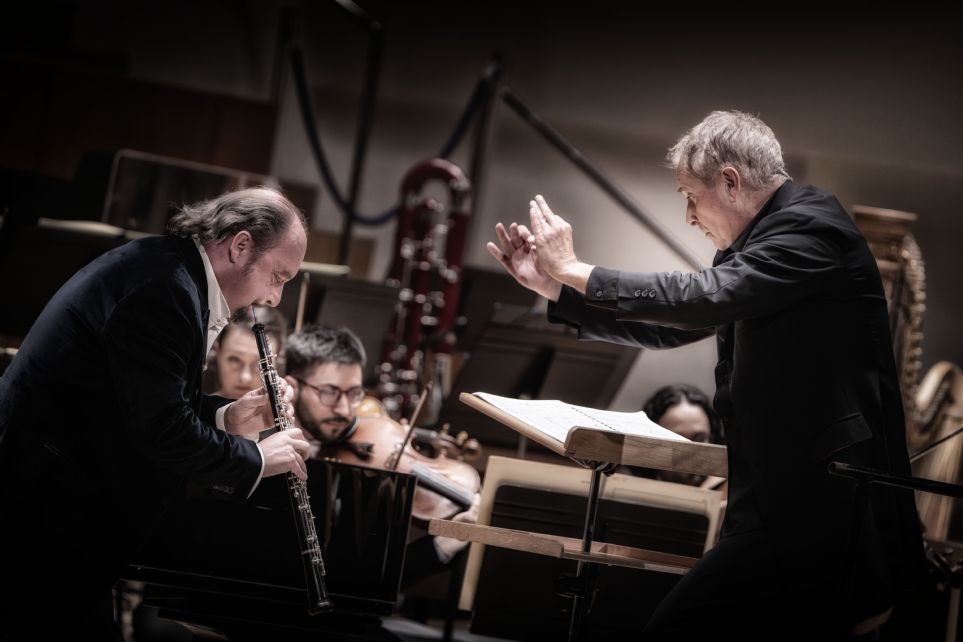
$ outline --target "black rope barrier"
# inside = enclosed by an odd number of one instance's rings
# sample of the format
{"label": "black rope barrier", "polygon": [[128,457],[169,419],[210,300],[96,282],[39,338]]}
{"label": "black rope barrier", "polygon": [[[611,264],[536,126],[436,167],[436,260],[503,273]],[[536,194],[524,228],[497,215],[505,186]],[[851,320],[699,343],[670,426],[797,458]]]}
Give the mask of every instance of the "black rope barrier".
{"label": "black rope barrier", "polygon": [[[303,57],[299,48],[291,48],[291,62],[296,92],[302,120],[313,156],[325,185],[342,215],[362,225],[377,226],[385,223],[393,218],[398,212],[398,204],[377,215],[364,215],[352,208],[338,186],[323,146],[314,116],[314,112],[309,90]],[[483,77],[477,84],[465,108],[456,123],[455,127],[438,156],[447,159],[458,146],[492,89],[489,79]]]}

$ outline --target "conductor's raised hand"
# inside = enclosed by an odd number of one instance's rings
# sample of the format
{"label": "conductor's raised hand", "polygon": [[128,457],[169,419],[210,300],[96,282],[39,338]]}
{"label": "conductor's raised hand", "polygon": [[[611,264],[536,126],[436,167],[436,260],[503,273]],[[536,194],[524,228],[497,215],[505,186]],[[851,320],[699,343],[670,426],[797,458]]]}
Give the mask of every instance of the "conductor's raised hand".
{"label": "conductor's raised hand", "polygon": [[534,236],[535,258],[539,271],[560,283],[572,286],[580,292],[584,293],[588,278],[594,266],[580,262],[574,251],[572,226],[560,216],[554,213],[541,195],[537,195],[530,203],[530,218]]}
{"label": "conductor's raised hand", "polygon": [[538,268],[535,257],[534,237],[526,227],[513,222],[506,228],[500,221],[495,227],[498,244],[489,241],[486,247],[491,255],[523,286],[553,301],[558,299],[561,289],[561,285]]}
{"label": "conductor's raised hand", "polygon": [[263,476],[267,477],[290,472],[303,480],[307,480],[307,468],[305,461],[310,454],[310,445],[305,439],[299,428],[293,427],[273,434],[261,441],[258,445],[264,458],[264,469]]}
{"label": "conductor's raised hand", "polygon": [[578,261],[574,251],[573,237],[571,225],[561,217],[553,213],[544,198],[540,195],[536,195],[535,199],[530,202],[530,219],[537,249],[537,260],[539,268],[554,279],[561,281],[566,274],[566,270]]}

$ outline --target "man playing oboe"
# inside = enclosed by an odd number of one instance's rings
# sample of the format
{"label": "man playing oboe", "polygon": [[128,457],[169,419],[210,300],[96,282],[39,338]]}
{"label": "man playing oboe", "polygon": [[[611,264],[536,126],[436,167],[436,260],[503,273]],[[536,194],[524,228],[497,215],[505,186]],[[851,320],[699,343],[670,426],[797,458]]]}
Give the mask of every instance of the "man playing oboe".
{"label": "man playing oboe", "polygon": [[[96,259],[70,279],[46,305],[0,384],[0,549],[19,564],[5,563],[0,576],[0,639],[122,639],[113,618],[110,597],[113,584],[180,483],[189,479],[238,500],[247,498],[263,477],[290,472],[305,479],[309,446],[298,429],[285,430],[259,442],[241,438],[273,425],[272,409],[262,388],[233,401],[200,393],[202,364],[215,338],[234,312],[254,304],[277,306],[284,283],[295,275],[305,254],[305,218],[283,195],[269,188],[240,190],[181,210],[170,222],[168,235],[135,240]],[[283,383],[283,395],[290,400],[291,390]]]}

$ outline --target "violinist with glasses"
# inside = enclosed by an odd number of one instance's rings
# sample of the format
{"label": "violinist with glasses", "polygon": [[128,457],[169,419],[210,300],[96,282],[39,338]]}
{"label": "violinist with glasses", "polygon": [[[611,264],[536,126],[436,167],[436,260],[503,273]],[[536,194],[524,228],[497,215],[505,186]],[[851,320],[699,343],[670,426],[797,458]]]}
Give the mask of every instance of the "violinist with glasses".
{"label": "violinist with glasses", "polygon": [[[296,425],[302,429],[311,446],[311,458],[333,458],[377,468],[382,467],[391,455],[391,449],[381,446],[389,441],[403,442],[401,426],[384,417],[367,417],[359,419],[359,409],[368,402],[363,384],[363,369],[366,362],[365,350],[357,336],[348,329],[310,325],[288,337],[285,349],[286,380],[294,391],[292,403]],[[426,535],[410,542],[406,554],[402,589],[445,569],[467,544],[456,539]],[[446,515],[449,519],[473,523],[477,520],[478,488],[468,485],[470,505],[454,515]]]}

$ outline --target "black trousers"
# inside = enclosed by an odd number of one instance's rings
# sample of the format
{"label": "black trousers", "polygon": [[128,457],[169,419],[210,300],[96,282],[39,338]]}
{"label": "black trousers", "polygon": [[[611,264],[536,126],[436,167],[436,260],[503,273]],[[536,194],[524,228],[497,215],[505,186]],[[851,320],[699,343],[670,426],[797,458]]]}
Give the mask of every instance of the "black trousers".
{"label": "black trousers", "polygon": [[692,639],[783,640],[847,640],[849,628],[841,608],[845,601],[844,573],[838,566],[838,562],[806,550],[804,544],[783,544],[775,542],[762,530],[724,537],[672,590],[656,610],[645,629],[643,639],[680,641]]}

